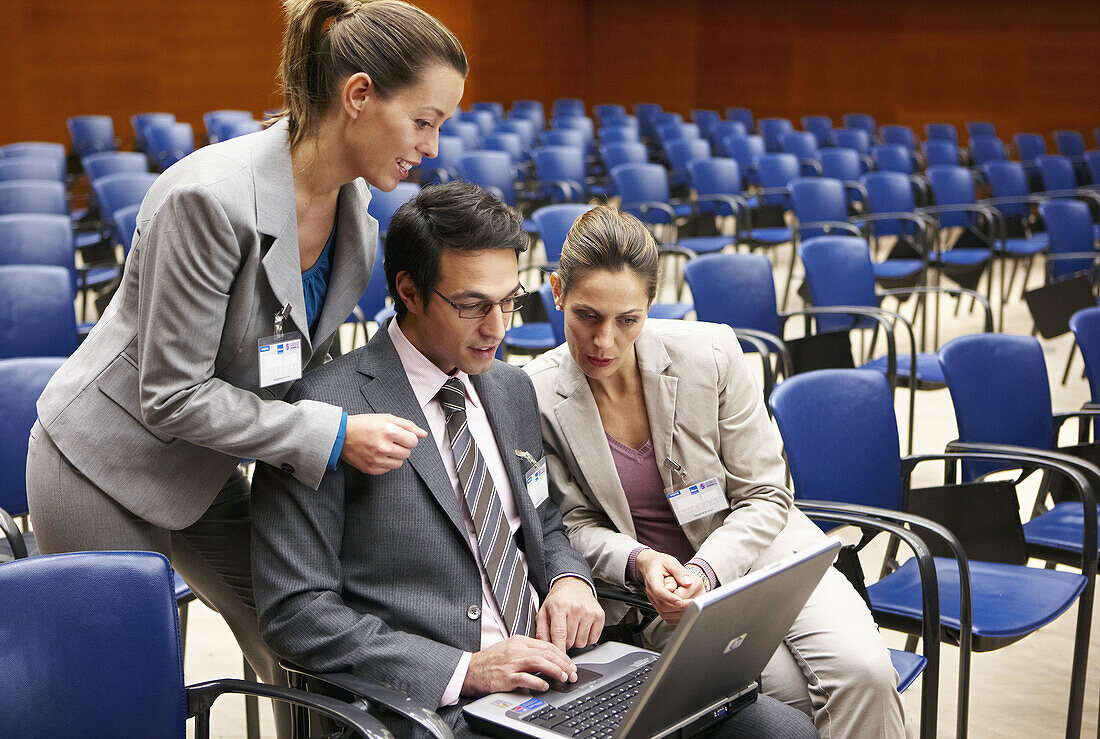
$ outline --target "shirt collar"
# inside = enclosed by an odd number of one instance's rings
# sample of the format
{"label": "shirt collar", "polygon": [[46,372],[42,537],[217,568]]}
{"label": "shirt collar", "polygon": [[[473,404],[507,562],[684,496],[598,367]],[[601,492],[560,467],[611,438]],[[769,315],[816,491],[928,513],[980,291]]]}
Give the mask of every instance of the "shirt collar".
{"label": "shirt collar", "polygon": [[[389,323],[388,332],[393,345],[397,352],[418,403],[422,409],[432,402],[446,381],[452,377],[441,370],[412,344],[400,328],[395,316]],[[459,370],[454,375],[463,385],[467,401],[480,409],[480,400],[470,382],[469,374]]]}

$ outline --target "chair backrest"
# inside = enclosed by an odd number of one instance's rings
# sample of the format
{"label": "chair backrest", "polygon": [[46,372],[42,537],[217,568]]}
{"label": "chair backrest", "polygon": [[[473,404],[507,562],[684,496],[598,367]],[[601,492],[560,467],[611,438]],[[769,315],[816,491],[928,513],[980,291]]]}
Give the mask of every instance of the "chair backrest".
{"label": "chair backrest", "polygon": [[6,159],[0,159],[0,181],[25,180],[38,180],[60,182],[64,182],[66,173],[64,163],[52,158],[42,157],[13,157]]}
{"label": "chair backrest", "polygon": [[160,112],[148,112],[146,113],[135,114],[131,116],[131,126],[135,137],[134,148],[138,151],[144,151],[146,148],[146,127],[152,124],[165,124],[177,122],[174,113]]}
{"label": "chair backrest", "polygon": [[194,150],[194,136],[191,124],[178,122],[170,124],[153,124],[146,128],[147,136],[148,152],[151,158],[162,171],[174,164]]}
{"label": "chair backrest", "polygon": [[[1019,162],[1003,160],[989,161],[982,165],[982,170],[995,198],[1025,198],[1029,192],[1026,172]],[[1018,203],[1002,202],[995,207],[1003,214],[1021,217],[1026,215],[1030,206],[1022,201]]]}
{"label": "chair backrest", "polygon": [[862,167],[858,152],[853,149],[844,147],[824,148],[818,152],[818,159],[822,166],[822,175],[844,181],[857,181],[862,173]]}
{"label": "chair backrest", "polygon": [[685,176],[688,163],[694,160],[705,159],[711,156],[710,143],[704,139],[696,138],[682,138],[680,139],[673,139],[665,142],[664,146],[673,174]]}
{"label": "chair backrest", "polygon": [[1039,170],[1045,191],[1057,191],[1072,190],[1077,187],[1073,163],[1068,157],[1042,154],[1035,157],[1034,161]]}
{"label": "chair backrest", "polygon": [[[960,166],[938,166],[927,169],[926,174],[931,184],[936,205],[973,204],[975,200],[975,190],[973,178],[969,170]],[[941,224],[946,227],[964,226],[969,220],[967,212],[942,212],[938,217]]]}
{"label": "chair backrest", "polygon": [[639,142],[640,138],[638,131],[631,126],[615,125],[609,125],[600,128],[598,134],[600,141],[604,143]]}
{"label": "chair backrest", "polygon": [[575,117],[555,118],[550,122],[553,129],[574,130],[581,132],[586,142],[593,140],[595,133],[595,127],[592,119],[584,116],[573,116]]}
{"label": "chair backrest", "polygon": [[515,179],[513,165],[510,155],[500,151],[473,151],[462,155],[458,162],[458,173],[460,178],[487,189],[494,188],[499,191],[501,199],[509,206],[515,206]]}
{"label": "chair backrest", "polygon": [[709,109],[693,109],[690,114],[692,121],[698,125],[705,131],[719,122],[721,117],[718,111]]}
{"label": "chair backrest", "polygon": [[[873,214],[898,213],[914,213],[915,205],[912,182],[908,176],[898,172],[870,172],[861,176],[860,180],[867,191],[867,208]],[[910,236],[916,230],[911,222],[887,219],[870,222],[876,236],[895,236],[902,232]]]}
{"label": "chair backrest", "polygon": [[89,155],[83,158],[82,163],[89,180],[93,181],[108,175],[126,172],[136,172],[143,173],[149,171],[148,160],[141,152],[103,152]]}
{"label": "chair backrest", "polygon": [[777,385],[769,401],[783,440],[796,498],[860,504],[895,510],[902,508],[900,445],[893,398],[887,379],[881,372],[857,369],[826,369],[796,375]]}
{"label": "chair backrest", "polygon": [[806,115],[801,117],[801,123],[804,130],[810,133],[815,137],[818,148],[827,146],[832,143],[832,136],[833,124],[831,118],[827,116],[815,115]]}
{"label": "chair backrest", "polygon": [[715,147],[717,154],[724,156],[728,156],[725,146],[725,138],[732,136],[744,136],[748,133],[743,123],[739,121],[734,121],[720,120],[715,125],[711,132],[711,140]]}
{"label": "chair backrest", "polygon": [[560,259],[561,253],[567,233],[577,219],[594,206],[579,204],[556,204],[542,207],[534,211],[531,216],[539,230],[539,235],[543,243],[547,262],[555,265]]}
{"label": "chair backrest", "polygon": [[612,121],[621,121],[627,117],[627,112],[625,106],[618,104],[600,104],[593,106],[593,112],[599,122],[600,126],[605,126]]}
{"label": "chair backrest", "polygon": [[133,245],[137,224],[137,217],[140,210],[140,204],[135,204],[120,209],[115,212],[113,218],[117,232],[117,236],[124,249],[124,254],[128,254]]}
{"label": "chair backrest", "polygon": [[756,129],[753,114],[750,109],[742,107],[727,107],[725,110],[726,119],[740,122],[745,128],[747,133],[752,134]]}
{"label": "chair backrest", "polygon": [[[939,351],[939,359],[953,404],[960,440],[965,442],[1006,444],[1050,450],[1054,444],[1051,400],[1048,375],[1041,345],[1035,337],[992,333],[984,333],[959,337],[944,344]],[[964,474],[969,479],[995,469],[996,465],[988,463],[964,463]]]}
{"label": "chair backrest", "polygon": [[914,151],[916,148],[916,138],[911,128],[906,126],[896,125],[883,125],[880,130],[884,143],[901,145],[909,151]]}
{"label": "chair backrest", "polygon": [[780,331],[776,305],[776,297],[772,265],[769,259],[761,254],[739,253],[719,253],[698,256],[684,264],[684,277],[690,289],[698,320],[716,323],[724,323],[734,328],[744,328],[764,331],[778,336]]}
{"label": "chair backrest", "polygon": [[638,103],[634,105],[633,110],[638,119],[640,130],[643,136],[650,137],[655,136],[655,132],[656,118],[662,111],[661,105],[654,103]]}
{"label": "chair backrest", "polygon": [[4,460],[0,468],[0,507],[12,515],[22,515],[28,512],[26,485],[26,462],[28,451],[28,438],[31,428],[37,419],[36,403],[47,383],[64,361],[65,357],[28,357],[24,358],[0,359],[0,459]]}
{"label": "chair backrest", "polygon": [[609,171],[622,164],[636,164],[647,163],[647,151],[645,145],[639,142],[614,142],[605,144],[600,147],[600,154],[606,168]]}
{"label": "chair backrest", "polygon": [[517,164],[524,159],[524,146],[522,138],[519,134],[507,132],[499,132],[485,135],[482,139],[482,147],[487,150],[502,151],[509,155],[513,164]]}
{"label": "chair backrest", "polygon": [[13,214],[0,217],[0,265],[36,264],[62,267],[69,271],[75,281],[74,241],[71,221],[68,216],[49,214]]}
{"label": "chair backrest", "polygon": [[235,109],[220,109],[222,110],[209,111],[203,114],[203,122],[208,141],[213,144],[224,139],[223,126],[231,121],[240,120],[251,120],[253,116],[250,111]]}
{"label": "chair backrest", "polygon": [[573,116],[585,116],[585,108],[583,100],[576,98],[558,98],[553,102],[552,113],[552,117]]}
{"label": "chair backrest", "polygon": [[384,267],[384,246],[380,246],[375,256],[370,277],[363,294],[357,303],[366,321],[373,321],[377,315],[386,305],[386,299],[388,295],[388,287]]}
{"label": "chair backrest", "polygon": [[997,161],[1007,159],[1007,153],[1003,142],[998,138],[994,136],[974,136],[970,138],[970,147],[973,160],[976,165],[980,166],[990,161]]}
{"label": "chair backrest", "polygon": [[818,139],[813,133],[802,131],[790,131],[783,133],[780,137],[780,151],[796,155],[799,159],[814,159],[818,146]]}
{"label": "chair backrest", "polygon": [[[812,304],[816,307],[857,306],[875,308],[878,304],[875,288],[873,266],[867,241],[861,238],[852,236],[827,236],[815,237],[802,242],[799,248],[799,255],[804,267]],[[815,317],[819,332],[840,330],[851,327],[855,319],[847,316],[826,316]]]}
{"label": "chair backrest", "polygon": [[839,222],[847,222],[847,199],[843,183],[836,179],[821,177],[799,177],[792,180],[788,186],[791,196],[793,211],[799,222],[799,231],[800,239],[804,240],[827,233],[824,227],[805,226],[805,224],[828,221]]}
{"label": "chair backrest", "polygon": [[834,131],[834,138],[837,146],[849,148],[856,150],[860,155],[870,155],[871,135],[865,129],[856,127],[848,127]]}
{"label": "chair backrest", "polygon": [[110,116],[102,115],[82,115],[68,118],[66,124],[70,134],[73,152],[80,156],[102,151],[110,151],[116,149],[113,122]]}
{"label": "chair backrest", "polygon": [[461,139],[466,150],[473,150],[479,147],[480,135],[479,127],[475,122],[464,121],[456,117],[447,120],[440,128],[441,134],[451,135],[456,136]]}
{"label": "chair backrest", "polygon": [[699,159],[689,163],[688,168],[691,186],[699,196],[716,195],[740,195],[742,186],[741,171],[736,159],[723,157],[715,157],[707,159]]}
{"label": "chair backrest", "polygon": [[1071,130],[1054,130],[1053,135],[1059,155],[1070,157],[1080,157],[1084,155],[1085,151],[1085,144],[1083,135],[1079,131]]}
{"label": "chair backrest", "polygon": [[[1085,202],[1070,198],[1057,198],[1043,201],[1039,208],[1049,239],[1049,251],[1051,255],[1076,253],[1081,254],[1093,253],[1095,238],[1093,224],[1089,207]],[[1075,273],[1089,271],[1094,267],[1094,259],[1086,257],[1082,259],[1053,259],[1048,261],[1051,278],[1057,280]]]}
{"label": "chair backrest", "polygon": [[544,132],[541,137],[543,144],[547,146],[571,146],[583,148],[587,147],[587,140],[583,131],[575,129],[567,129],[557,129]]}
{"label": "chair backrest", "polygon": [[757,122],[762,138],[763,136],[766,151],[771,152],[777,152],[782,151],[781,138],[783,134],[793,131],[793,126],[790,120],[785,118],[761,118]]}
{"label": "chair backrest", "polygon": [[514,133],[520,135],[524,148],[529,148],[534,144],[536,136],[536,127],[530,120],[522,118],[516,118],[507,120],[498,121],[494,130],[497,133]]}
{"label": "chair backrest", "polygon": [[27,141],[29,142],[18,142],[6,145],[0,147],[0,159],[27,157],[41,157],[54,159],[60,162],[65,162],[67,155],[63,144],[49,142]]}
{"label": "chair backrest", "polygon": [[583,198],[586,172],[585,152],[581,147],[567,146],[549,146],[535,149],[532,153],[537,175],[543,186],[543,195],[548,197],[550,185],[556,182],[569,182],[578,190],[578,196]]}
{"label": "chair backrest", "polygon": [[751,168],[755,168],[760,157],[766,153],[762,137],[755,135],[749,135],[739,136],[726,136],[723,140],[723,145],[727,156],[736,160],[741,168],[743,175]]}
{"label": "chair backrest", "polygon": [[873,138],[877,129],[873,116],[866,114],[853,113],[843,114],[842,120],[845,128],[853,128],[860,129],[866,132],[869,141]]}
{"label": "chair backrest", "polygon": [[1100,151],[1095,150],[1086,152],[1084,157],[1088,167],[1091,179],[1094,184],[1100,184]]}
{"label": "chair backrest", "polygon": [[92,181],[92,188],[102,209],[105,214],[111,214],[129,205],[140,204],[145,195],[159,175],[151,173],[124,172],[105,176]]}
{"label": "chair backrest", "polygon": [[698,125],[693,123],[673,122],[657,125],[657,138],[664,147],[669,141],[687,139],[701,139],[702,135]]}
{"label": "chair backrest", "polygon": [[888,143],[873,147],[872,154],[877,169],[881,171],[889,171],[912,174],[914,169],[910,149],[899,143]]}
{"label": "chair backrest", "polygon": [[490,133],[495,126],[495,120],[491,112],[483,110],[473,110],[469,111],[460,111],[454,116],[464,122],[472,123],[476,125],[480,136],[484,136]]}
{"label": "chair backrest", "polygon": [[387,192],[371,186],[371,199],[367,207],[368,213],[377,220],[380,233],[385,233],[396,210],[402,205],[416,196],[420,190],[420,186],[415,183],[401,182],[391,191]]}
{"label": "chair backrest", "polygon": [[493,116],[494,122],[500,122],[504,117],[504,111],[502,103],[491,101],[484,101],[480,102],[475,102],[471,105],[471,109],[475,111],[484,111],[489,113]]}
{"label": "chair backrest", "polygon": [[925,125],[925,132],[928,140],[940,140],[950,142],[953,146],[957,147],[958,143],[958,135],[954,124],[938,123],[929,123]]}
{"label": "chair backrest", "polygon": [[441,180],[445,181],[456,176],[458,160],[465,151],[465,145],[461,137],[453,135],[439,135],[438,140],[436,157],[424,157],[418,166],[421,173],[422,183],[427,184]]}
{"label": "chair backrest", "polygon": [[994,124],[982,121],[969,121],[965,124],[969,140],[979,136],[996,136]]}
{"label": "chair backrest", "polygon": [[[760,156],[757,161],[757,172],[761,185],[765,188],[786,188],[790,181],[800,176],[800,167],[798,159],[794,155],[785,153],[771,153]],[[789,204],[789,199],[787,195],[779,194],[768,194],[763,197],[765,203],[780,203]]]}
{"label": "chair backrest", "polygon": [[1069,325],[1074,334],[1076,343],[1081,351],[1084,362],[1090,389],[1090,401],[1096,403],[1100,397],[1100,307],[1091,307],[1076,312],[1069,318]]}
{"label": "chair backrest", "polygon": [[221,133],[220,140],[226,140],[249,134],[258,132],[263,130],[264,126],[262,122],[251,118],[232,120],[220,124],[220,129]]}
{"label": "chair backrest", "polygon": [[646,163],[644,164],[624,164],[612,168],[611,174],[615,189],[621,198],[621,206],[624,211],[629,211],[642,203],[655,202],[669,203],[669,184],[666,170],[658,164]]}
{"label": "chair backrest", "polygon": [[15,180],[0,183],[0,215],[23,213],[35,213],[65,215],[69,213],[65,187],[62,182],[39,180]]}
{"label": "chair backrest", "polygon": [[0,266],[0,359],[19,357],[67,357],[76,349],[78,341],[74,304],[75,296],[71,271],[62,267],[37,265]]}
{"label": "chair backrest", "polygon": [[545,120],[544,109],[540,101],[532,100],[517,100],[513,102],[512,107],[509,113],[509,120],[526,120],[531,123],[536,133],[542,131],[545,125]]}
{"label": "chair backrest", "polygon": [[928,166],[947,165],[958,165],[959,163],[957,144],[947,139],[930,138],[923,143],[923,149]]}
{"label": "chair backrest", "polygon": [[539,298],[546,314],[556,344],[560,345],[566,341],[564,325],[564,313],[556,307],[553,296],[552,285],[548,279],[541,284],[538,290]]}
{"label": "chair backrest", "polygon": [[187,714],[172,569],[163,555],[147,552],[86,552],[21,559],[0,566],[0,607],[6,628],[0,629],[0,677],[7,687],[0,694],[0,736],[141,736],[184,737]]}
{"label": "chair backrest", "polygon": [[1042,136],[1038,134],[1028,133],[1018,133],[1014,135],[1014,140],[1019,156],[1019,160],[1024,163],[1030,162],[1038,156],[1046,154],[1046,147],[1045,142]]}

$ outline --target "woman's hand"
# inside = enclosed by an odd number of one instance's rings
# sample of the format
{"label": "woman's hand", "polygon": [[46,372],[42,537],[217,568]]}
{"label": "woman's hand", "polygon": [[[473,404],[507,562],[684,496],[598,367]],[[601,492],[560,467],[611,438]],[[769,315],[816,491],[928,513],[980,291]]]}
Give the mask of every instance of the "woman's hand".
{"label": "woman's hand", "polygon": [[409,456],[419,440],[427,436],[427,432],[409,420],[390,414],[359,414],[348,416],[344,444],[339,458],[366,474],[381,474],[400,467]]}
{"label": "woman's hand", "polygon": [[691,600],[704,592],[703,584],[673,556],[650,549],[645,549],[639,553],[636,559],[636,574],[645,586],[647,598],[664,620],[673,625],[678,623]]}

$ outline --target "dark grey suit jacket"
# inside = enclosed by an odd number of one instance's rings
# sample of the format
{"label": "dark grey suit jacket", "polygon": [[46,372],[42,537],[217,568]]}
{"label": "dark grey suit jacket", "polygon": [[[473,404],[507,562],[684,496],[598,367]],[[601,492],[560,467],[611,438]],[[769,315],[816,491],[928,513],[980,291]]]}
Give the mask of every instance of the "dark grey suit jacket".
{"label": "dark grey suit jacket", "polygon": [[[315,671],[347,671],[396,688],[432,707],[438,705],[463,652],[480,650],[481,622],[469,614],[483,602],[480,577],[466,534],[459,503],[435,443],[430,437],[419,442],[406,464],[383,475],[370,476],[343,465],[325,474],[317,491],[273,466],[259,464],[252,486],[253,581],[262,634],[277,653]],[[557,506],[549,499],[536,509],[525,491],[525,462],[513,453],[519,449],[541,458],[542,446],[535,392],[524,371],[497,361],[487,373],[470,378],[482,400],[508,473],[521,521],[520,547],[525,551],[532,583],[543,599],[553,578],[563,574],[590,576],[585,560],[569,545]],[[342,406],[350,413],[391,413],[428,427],[385,326],[365,346],[305,375],[287,394],[287,401],[311,399]],[[440,712],[453,725],[459,718],[458,706]]]}

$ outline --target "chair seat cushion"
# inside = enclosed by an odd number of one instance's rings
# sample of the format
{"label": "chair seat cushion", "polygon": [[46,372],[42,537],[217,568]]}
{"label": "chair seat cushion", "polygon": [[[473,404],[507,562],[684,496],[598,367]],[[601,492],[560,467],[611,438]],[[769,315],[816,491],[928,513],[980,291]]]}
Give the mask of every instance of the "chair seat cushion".
{"label": "chair seat cushion", "polygon": [[733,239],[723,236],[708,236],[704,237],[690,237],[679,239],[677,243],[680,246],[691,250],[697,254],[706,254],[720,252],[728,246],[733,246]]}
{"label": "chair seat cushion", "polygon": [[[973,631],[975,638],[1001,639],[1022,637],[1053,621],[1070,607],[1085,587],[1086,579],[1083,574],[980,561],[969,561],[973,607]],[[893,573],[868,587],[873,610],[916,620],[922,615],[920,580],[915,560],[909,559]],[[959,574],[955,559],[935,558],[942,623],[957,633],[960,627],[960,605]],[[974,645],[975,650],[982,651],[977,640]]]}
{"label": "chair seat cushion", "polygon": [[545,322],[533,322],[512,327],[506,331],[505,344],[509,347],[521,350],[542,351],[554,348],[558,345],[553,335],[550,324]]}
{"label": "chair seat cushion", "polygon": [[749,235],[750,239],[757,242],[768,244],[782,244],[790,241],[792,237],[791,229],[784,227],[764,227],[750,229]]}
{"label": "chair seat cushion", "polygon": [[[960,248],[949,250],[940,254],[938,260],[941,264],[953,266],[976,266],[988,260],[991,256],[990,250],[981,248]],[[935,254],[932,258],[935,260]]]}
{"label": "chair seat cushion", "polygon": [[1044,251],[1049,247],[1049,237],[1044,233],[1040,233],[1028,238],[1014,237],[1006,239],[1005,246],[1005,250],[1008,255],[1020,257],[1031,256],[1035,255]]}
{"label": "chair seat cushion", "polygon": [[[945,380],[937,353],[917,353],[917,379],[919,383],[945,385]],[[911,365],[911,356],[907,354],[898,354],[897,359],[897,371],[899,379],[908,379]],[[887,368],[887,357],[883,355],[865,364],[861,368],[876,370],[885,373]]]}
{"label": "chair seat cushion", "polygon": [[900,694],[907,689],[921,673],[927,663],[926,658],[921,655],[899,650],[889,649],[890,655],[894,669],[898,672],[899,680],[897,690]]}
{"label": "chair seat cushion", "polygon": [[681,320],[689,313],[694,310],[694,305],[687,303],[653,303],[648,314],[650,318]]}
{"label": "chair seat cushion", "polygon": [[918,274],[924,268],[920,259],[889,259],[884,261],[873,263],[873,270],[876,279],[896,279],[910,277]]}
{"label": "chair seat cushion", "polygon": [[1084,520],[1084,512],[1081,504],[1077,502],[1066,502],[1057,504],[1050,510],[1023,524],[1025,540],[1029,545],[1037,545],[1070,552],[1080,552]]}

